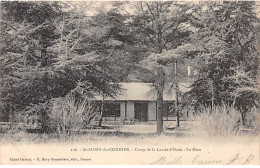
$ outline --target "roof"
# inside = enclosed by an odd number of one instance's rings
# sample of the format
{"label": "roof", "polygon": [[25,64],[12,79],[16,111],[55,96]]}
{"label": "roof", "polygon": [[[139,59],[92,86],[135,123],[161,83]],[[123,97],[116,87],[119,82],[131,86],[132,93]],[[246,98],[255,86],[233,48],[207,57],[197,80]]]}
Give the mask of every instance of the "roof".
{"label": "roof", "polygon": [[[122,88],[121,93],[119,93],[115,99],[108,97],[104,99],[107,100],[118,100],[127,101],[131,100],[142,101],[156,101],[157,97],[157,94],[155,86],[151,83],[120,83],[121,87]],[[166,101],[171,101],[175,100],[175,91],[172,87],[172,84],[165,84],[164,93],[163,99]],[[179,86],[180,91],[184,93],[190,90],[190,88],[187,88],[191,85],[190,84],[184,83],[180,83]],[[102,96],[95,96],[96,100],[102,100]]]}

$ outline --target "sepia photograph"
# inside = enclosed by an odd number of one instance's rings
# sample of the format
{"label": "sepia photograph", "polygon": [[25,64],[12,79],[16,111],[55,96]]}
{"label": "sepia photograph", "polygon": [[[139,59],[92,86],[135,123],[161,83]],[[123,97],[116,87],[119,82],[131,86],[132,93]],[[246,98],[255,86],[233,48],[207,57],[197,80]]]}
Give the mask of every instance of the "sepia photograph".
{"label": "sepia photograph", "polygon": [[260,160],[260,29],[260,1],[202,1],[130,1],[61,1],[0,1],[0,98],[0,165],[260,165]]}

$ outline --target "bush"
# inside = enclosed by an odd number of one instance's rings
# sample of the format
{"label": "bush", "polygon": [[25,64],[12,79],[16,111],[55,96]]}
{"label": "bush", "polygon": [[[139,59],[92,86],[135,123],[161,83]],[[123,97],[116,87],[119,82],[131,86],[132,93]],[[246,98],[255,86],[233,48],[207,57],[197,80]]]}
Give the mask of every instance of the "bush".
{"label": "bush", "polygon": [[206,132],[208,136],[213,137],[220,136],[225,137],[229,137],[237,134],[238,130],[238,128],[240,125],[240,114],[237,110],[232,107],[228,107],[224,105],[220,106],[219,106],[212,108],[214,109],[209,108],[205,108],[202,112],[198,117],[197,119],[201,121],[201,126]]}
{"label": "bush", "polygon": [[246,114],[245,118],[246,122],[245,121],[245,126],[253,129],[253,132],[251,133],[258,134],[259,134],[260,128],[260,116],[259,109],[255,108],[252,108],[250,112]]}
{"label": "bush", "polygon": [[85,98],[80,100],[77,100],[72,94],[68,94],[65,98],[57,98],[52,100],[50,113],[49,116],[51,120],[51,129],[54,130],[60,140],[65,140],[69,138],[73,135],[80,129],[81,129],[90,123],[90,122],[98,113],[97,111],[96,113],[96,108],[95,104]]}

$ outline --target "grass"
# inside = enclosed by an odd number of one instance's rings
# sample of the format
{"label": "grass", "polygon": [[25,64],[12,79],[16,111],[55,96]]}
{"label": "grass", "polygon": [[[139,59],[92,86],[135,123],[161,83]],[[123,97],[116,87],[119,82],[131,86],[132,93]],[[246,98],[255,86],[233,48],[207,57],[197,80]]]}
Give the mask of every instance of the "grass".
{"label": "grass", "polygon": [[[174,127],[166,128],[164,134],[160,135],[156,135],[156,125],[152,124],[120,125],[108,125],[100,129],[85,129],[78,132],[76,134],[65,141],[61,141],[53,134],[46,134],[34,132],[30,132],[23,130],[12,132],[2,133],[1,138],[1,143],[4,144],[9,143],[14,144],[27,143],[31,144],[48,143],[72,143],[100,144],[104,143],[111,144],[133,144],[144,145],[148,143],[151,145],[167,144],[182,143],[189,143],[193,142],[202,143],[213,143],[220,140],[223,142],[231,141],[234,142],[239,142],[243,139],[248,139],[257,137],[253,135],[251,136],[245,135],[235,136],[229,137],[229,139],[221,138],[221,137],[213,139],[211,137],[203,136],[203,132],[198,129],[199,123],[195,121],[181,121],[181,127],[178,128]],[[174,121],[171,125],[175,125]]]}
{"label": "grass", "polygon": [[[253,156],[253,163],[258,165],[259,151],[259,137],[257,133],[250,134],[246,133],[238,134],[234,134],[237,130],[232,128],[236,127],[237,118],[232,114],[222,114],[226,110],[221,110],[214,113],[207,113],[207,111],[201,115],[194,121],[181,121],[181,127],[176,127],[176,121],[168,122],[164,122],[164,133],[161,135],[156,134],[156,123],[137,123],[133,125],[111,124],[104,122],[102,127],[90,127],[87,129],[82,129],[65,140],[59,138],[54,134],[47,134],[41,133],[32,129],[26,130],[24,126],[9,127],[2,129],[0,134],[1,140],[0,144],[1,150],[5,152],[7,160],[12,157],[14,152],[9,149],[29,152],[29,149],[37,149],[30,155],[38,157],[72,157],[76,156],[80,157],[89,156],[94,160],[99,161],[100,158],[107,158],[110,164],[114,159],[110,157],[112,153],[106,152],[81,152],[68,152],[75,148],[79,149],[86,148],[107,148],[111,149],[120,148],[129,148],[131,152],[120,152],[117,154],[126,158],[121,160],[124,165],[128,159],[136,163],[138,158],[145,158],[144,160],[150,159],[149,163],[155,162],[152,158],[160,156],[167,156],[170,158],[177,156],[190,159],[195,158],[200,154],[198,161],[204,157],[213,159],[215,158],[224,159],[226,164],[235,156],[239,154],[240,160],[236,161],[236,164],[242,164],[248,156]],[[192,152],[177,151],[167,152],[161,151],[161,149],[192,149]],[[160,150],[156,152],[150,152],[145,155],[141,150],[149,148]],[[182,162],[186,164],[191,164],[191,162]],[[131,154],[137,157],[128,157]],[[120,160],[116,159],[117,165]],[[258,121],[255,125],[259,125]],[[252,118],[256,118],[254,115]],[[194,153],[194,148],[196,149]]]}

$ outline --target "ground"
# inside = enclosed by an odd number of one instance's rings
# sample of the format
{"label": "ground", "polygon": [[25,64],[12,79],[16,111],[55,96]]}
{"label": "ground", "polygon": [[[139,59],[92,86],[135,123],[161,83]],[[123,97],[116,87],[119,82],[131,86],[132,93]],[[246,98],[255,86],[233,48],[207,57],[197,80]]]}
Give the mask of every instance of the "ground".
{"label": "ground", "polygon": [[[251,139],[257,137],[256,135],[238,135],[227,137],[209,137],[202,129],[198,128],[198,123],[194,121],[185,121],[181,122],[181,127],[175,127],[176,123],[175,121],[164,123],[165,129],[164,133],[161,135],[156,135],[156,125],[154,124],[143,123],[131,125],[104,125],[100,128],[94,127],[87,129],[81,130],[66,140],[66,143],[78,143],[82,142],[95,143],[101,143],[105,142],[109,143],[134,144],[144,144],[148,143],[153,144],[167,143],[169,144],[179,142],[184,143],[188,143],[196,141],[198,142],[204,143],[206,142],[213,143],[219,139],[226,141],[238,142]],[[1,135],[1,143],[10,143],[14,144],[21,143],[49,143],[64,142],[64,140],[59,140],[55,134],[45,134],[39,133],[29,130],[16,130],[16,131],[5,133]]]}
{"label": "ground", "polygon": [[[244,134],[225,137],[209,137],[203,134],[203,130],[196,129],[199,123],[193,122],[181,122],[181,128],[175,128],[175,123],[165,123],[165,132],[161,135],[156,135],[156,125],[144,123],[132,125],[105,125],[101,128],[85,129],[76,134],[65,141],[59,139],[53,134],[30,133],[25,131],[11,132],[0,135],[1,139],[1,144],[0,152],[4,153],[3,158],[5,164],[14,164],[15,162],[10,162],[10,158],[29,158],[34,159],[30,162],[16,162],[26,164],[59,164],[62,162],[52,162],[46,161],[55,158],[67,158],[70,162],[63,162],[63,164],[172,164],[197,164],[201,165],[206,164],[259,164],[259,137],[255,135]],[[36,161],[39,157],[42,161]],[[128,149],[125,151],[119,151],[123,149]]]}

